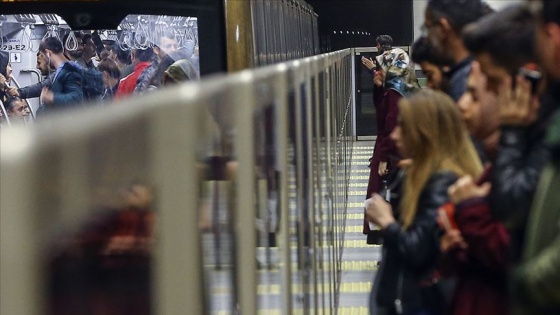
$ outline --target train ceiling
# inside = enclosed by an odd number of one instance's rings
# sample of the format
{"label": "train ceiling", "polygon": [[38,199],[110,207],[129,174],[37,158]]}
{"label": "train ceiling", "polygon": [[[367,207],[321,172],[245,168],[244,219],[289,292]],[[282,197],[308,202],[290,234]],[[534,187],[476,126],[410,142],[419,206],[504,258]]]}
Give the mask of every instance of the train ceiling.
{"label": "train ceiling", "polygon": [[[171,11],[178,15],[187,16],[198,16],[200,12],[206,13],[220,9],[222,0],[160,0],[156,1],[150,0],[94,0],[46,1],[38,0],[32,1],[28,0],[12,1],[7,2],[0,0],[3,15],[26,13],[55,13],[61,16],[68,24],[73,29],[116,29],[119,24],[127,14],[136,14],[169,15]],[[52,5],[54,1],[57,5]]]}

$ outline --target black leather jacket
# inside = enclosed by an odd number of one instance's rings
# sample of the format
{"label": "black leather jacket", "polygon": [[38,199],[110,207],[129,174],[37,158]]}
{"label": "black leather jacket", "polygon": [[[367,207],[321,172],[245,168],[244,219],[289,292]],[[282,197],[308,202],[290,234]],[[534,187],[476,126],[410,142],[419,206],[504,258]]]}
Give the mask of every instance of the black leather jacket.
{"label": "black leather jacket", "polygon": [[525,228],[532,202],[543,167],[548,163],[551,157],[550,149],[545,143],[544,138],[552,117],[558,108],[558,92],[560,85],[557,81],[542,99],[538,119],[533,125],[526,127],[503,126],[497,155],[493,165],[492,189],[490,196],[491,208],[495,217],[502,221],[510,233],[512,240],[512,261],[517,261],[520,256],[520,252],[525,234]]}
{"label": "black leather jacket", "polygon": [[427,286],[423,283],[430,280],[439,260],[440,253],[439,248],[439,239],[441,232],[436,221],[438,208],[449,200],[447,190],[458,178],[453,172],[441,171],[431,176],[421,194],[419,198],[417,213],[412,226],[403,232],[401,225],[397,222],[390,225],[382,231],[384,239],[382,263],[376,277],[374,287],[377,291],[376,301],[379,307],[390,310],[390,313],[394,312],[396,299],[401,298],[404,313],[419,309],[425,309],[434,310],[437,314],[441,309],[438,302],[442,301],[435,286]]}

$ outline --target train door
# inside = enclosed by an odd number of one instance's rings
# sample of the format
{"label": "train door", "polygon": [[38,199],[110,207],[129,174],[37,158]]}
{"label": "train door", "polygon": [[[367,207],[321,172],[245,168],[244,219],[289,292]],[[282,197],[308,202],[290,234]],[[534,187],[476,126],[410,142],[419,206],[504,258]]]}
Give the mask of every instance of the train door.
{"label": "train door", "polygon": [[374,140],[377,128],[376,123],[375,108],[373,100],[373,74],[362,64],[361,59],[363,57],[374,59],[377,54],[377,48],[373,47],[368,48],[356,48],[354,58],[354,76],[355,84],[354,88],[355,98],[355,105],[354,109],[355,117],[355,124],[357,140]]}

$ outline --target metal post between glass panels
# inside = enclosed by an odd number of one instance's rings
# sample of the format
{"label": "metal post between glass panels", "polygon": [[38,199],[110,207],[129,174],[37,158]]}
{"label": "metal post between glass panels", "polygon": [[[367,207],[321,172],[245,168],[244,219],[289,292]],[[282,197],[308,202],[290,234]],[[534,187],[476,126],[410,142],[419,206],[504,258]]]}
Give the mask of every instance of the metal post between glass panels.
{"label": "metal post between glass panels", "polygon": [[[156,284],[156,314],[174,314],[184,312],[185,308],[196,314],[209,314],[209,310],[205,307],[201,241],[197,217],[197,206],[199,202],[197,162],[192,148],[197,147],[197,141],[203,137],[200,124],[203,119],[202,112],[203,104],[198,103],[188,106],[172,106],[163,107],[163,111],[154,112],[152,119],[154,145],[153,149],[154,160],[153,177],[158,178],[159,190],[160,227],[158,239],[159,243],[156,257],[157,261],[155,274]],[[182,167],[170,167],[170,165],[179,165]]]}
{"label": "metal post between glass panels", "polygon": [[256,272],[257,268],[256,259],[256,233],[254,224],[255,216],[255,168],[253,111],[255,107],[254,90],[252,73],[246,70],[238,76],[239,81],[230,87],[232,105],[236,107],[234,118],[236,132],[234,140],[235,148],[235,154],[238,164],[237,178],[235,180],[237,198],[236,202],[234,219],[236,244],[236,265],[237,291],[239,298],[239,314],[257,315],[257,287]]}
{"label": "metal post between glass panels", "polygon": [[311,67],[311,62],[310,58],[303,59],[302,72],[305,78],[304,84],[305,90],[305,123],[306,151],[307,158],[305,162],[307,165],[306,183],[308,195],[307,198],[307,206],[308,212],[307,218],[309,225],[309,232],[308,230],[309,240],[309,272],[312,291],[314,313],[317,314],[318,300],[318,287],[316,273],[317,272],[316,255],[317,250],[316,243],[315,206],[315,198],[313,181],[314,177],[313,174],[316,170],[314,161],[313,146],[314,142],[313,131],[312,102],[311,91],[312,93],[311,78],[312,74]]}
{"label": "metal post between glass panels", "polygon": [[277,150],[277,160],[279,172],[280,192],[279,200],[280,204],[280,234],[281,238],[280,247],[280,269],[282,281],[281,291],[282,297],[282,314],[289,315],[293,314],[292,291],[291,252],[289,198],[289,192],[288,181],[289,177],[288,168],[288,100],[287,96],[288,86],[287,81],[288,75],[287,68],[284,64],[277,67],[278,72],[275,76],[273,82],[275,99],[274,106],[275,106]]}
{"label": "metal post between glass panels", "polygon": [[2,211],[0,223],[0,290],[2,298],[0,305],[0,314],[22,314],[37,315],[43,313],[44,294],[41,289],[43,279],[39,265],[38,248],[33,224],[35,208],[32,200],[27,193],[36,189],[34,174],[36,168],[34,158],[27,148],[23,149],[11,145],[7,142],[8,137],[21,141],[30,140],[31,135],[28,130],[20,129],[11,129],[0,134],[0,152],[2,156],[0,178],[0,207]]}

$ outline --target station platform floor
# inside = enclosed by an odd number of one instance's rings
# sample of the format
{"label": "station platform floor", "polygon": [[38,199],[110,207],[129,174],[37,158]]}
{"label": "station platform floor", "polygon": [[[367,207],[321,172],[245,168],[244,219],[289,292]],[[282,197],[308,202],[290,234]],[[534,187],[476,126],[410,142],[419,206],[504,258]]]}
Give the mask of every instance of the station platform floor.
{"label": "station platform floor", "polygon": [[370,169],[368,168],[369,160],[372,154],[374,141],[359,141],[354,143],[351,167],[351,172],[347,214],[344,237],[345,245],[342,255],[341,282],[338,315],[369,315],[369,302],[371,286],[377,270],[377,263],[381,256],[381,246],[366,244],[366,236],[362,233],[364,204]]}
{"label": "station platform floor", "polygon": [[[317,312],[313,306],[313,297],[304,295],[307,283],[312,282],[305,278],[310,276],[296,272],[292,274],[292,281],[294,285],[293,314],[329,314],[352,315],[369,315],[369,300],[372,283],[377,270],[377,263],[381,256],[381,246],[366,244],[366,237],[362,233],[364,204],[370,170],[368,166],[373,149],[374,141],[358,141],[353,144],[346,220],[340,228],[344,228],[344,247],[342,251],[339,295],[337,311],[329,307],[337,303],[333,301],[319,300]],[[277,248],[257,247],[257,263],[259,264],[257,294],[258,314],[282,315],[281,276],[277,261],[279,260]],[[222,315],[231,314],[236,306],[232,305],[234,288],[232,269],[227,266],[231,264],[231,257],[216,254],[213,250],[205,252],[206,267],[210,269],[210,281],[209,296],[212,309],[210,313],[214,315]],[[320,279],[318,284],[320,292],[333,292],[328,290],[334,290],[332,280],[325,277]],[[232,236],[223,234],[220,246],[227,248],[231,243],[228,239]],[[209,236],[203,242],[209,245],[204,248],[213,248],[214,239]],[[295,178],[290,178],[290,193],[295,195]],[[297,261],[297,252],[292,250],[293,261]],[[224,268],[215,268],[221,264]],[[220,261],[215,261],[219,257]]]}

